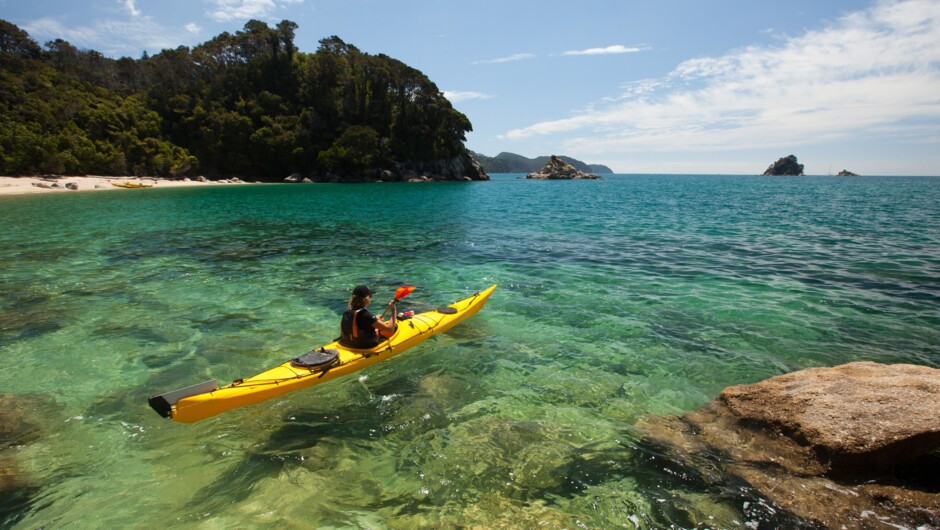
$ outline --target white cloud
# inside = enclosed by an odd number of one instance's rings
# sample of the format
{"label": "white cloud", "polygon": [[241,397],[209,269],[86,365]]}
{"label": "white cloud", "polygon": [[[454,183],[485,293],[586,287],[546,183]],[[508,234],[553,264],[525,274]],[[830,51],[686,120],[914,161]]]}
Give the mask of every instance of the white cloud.
{"label": "white cloud", "polygon": [[481,92],[469,91],[444,91],[443,94],[451,103],[455,103],[468,100],[487,99],[493,98],[491,96]]}
{"label": "white cloud", "polygon": [[235,20],[264,19],[272,16],[278,7],[303,3],[303,0],[207,0],[211,7],[208,16],[216,21],[223,22]]}
{"label": "white cloud", "polygon": [[621,45],[613,45],[602,48],[593,48],[582,50],[573,50],[562,53],[562,55],[567,56],[596,55],[606,55],[615,54],[634,53],[639,52],[644,50],[644,48],[636,47],[628,47]]}
{"label": "white cloud", "polygon": [[518,61],[522,60],[531,59],[536,57],[536,55],[529,53],[520,53],[512,55],[495,59],[487,60],[481,60],[473,62],[473,64],[498,64]]}
{"label": "white cloud", "polygon": [[501,138],[513,139],[560,134],[575,135],[564,145],[571,152],[709,151],[751,149],[881,135],[893,137],[899,127],[914,136],[936,137],[940,113],[940,0],[907,0],[895,2],[880,1],[868,10],[852,13],[819,30],[788,38],[775,46],[751,46],[717,57],[699,57],[681,63],[666,78],[640,81],[625,86],[622,93],[569,118],[539,123],[506,132]]}
{"label": "white cloud", "polygon": [[135,0],[123,0],[123,4],[130,15],[136,17],[141,15],[141,13],[135,4]]}
{"label": "white cloud", "polygon": [[190,33],[196,34],[200,32],[202,28],[197,24],[195,23],[189,23],[184,26],[184,29]]}
{"label": "white cloud", "polygon": [[62,38],[79,48],[95,50],[107,56],[118,57],[122,56],[137,57],[145,50],[154,51],[170,48],[175,48],[188,39],[184,34],[167,30],[154,22],[148,17],[138,17],[128,21],[108,19],[100,20],[89,26],[66,26],[55,19],[47,17],[30,22],[21,27],[40,41]]}

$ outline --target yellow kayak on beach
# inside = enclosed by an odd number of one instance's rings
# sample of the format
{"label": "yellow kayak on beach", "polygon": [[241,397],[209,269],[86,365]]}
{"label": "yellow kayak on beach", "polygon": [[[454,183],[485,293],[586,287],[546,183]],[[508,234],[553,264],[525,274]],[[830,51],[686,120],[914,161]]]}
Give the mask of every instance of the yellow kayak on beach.
{"label": "yellow kayak on beach", "polygon": [[219,389],[214,380],[148,398],[149,405],[162,416],[184,423],[196,422],[233,409],[253,404],[290,392],[342,377],[394,356],[422,342],[436,334],[444,332],[480,311],[497,286],[493,285],[469,297],[433,310],[417,314],[406,320],[399,320],[397,331],[390,337],[372,349],[352,349],[334,341],[295,359],[291,359],[271,369],[248,378],[239,379]]}
{"label": "yellow kayak on beach", "polygon": [[140,188],[149,188],[154,186],[151,184],[135,183],[127,182],[119,183],[115,182],[111,182],[113,186],[125,188],[137,189]]}

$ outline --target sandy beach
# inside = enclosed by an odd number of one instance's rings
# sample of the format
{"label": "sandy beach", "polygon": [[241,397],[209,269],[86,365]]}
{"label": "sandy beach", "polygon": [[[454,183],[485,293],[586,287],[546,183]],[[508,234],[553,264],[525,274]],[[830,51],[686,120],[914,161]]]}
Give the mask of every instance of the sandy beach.
{"label": "sandy beach", "polygon": [[[188,179],[175,180],[152,177],[119,177],[86,175],[84,176],[46,176],[18,177],[0,176],[0,196],[42,193],[72,193],[90,191],[141,191],[142,189],[178,187],[232,185],[247,183],[237,179],[229,179],[216,181]],[[128,183],[130,187],[121,187]]]}

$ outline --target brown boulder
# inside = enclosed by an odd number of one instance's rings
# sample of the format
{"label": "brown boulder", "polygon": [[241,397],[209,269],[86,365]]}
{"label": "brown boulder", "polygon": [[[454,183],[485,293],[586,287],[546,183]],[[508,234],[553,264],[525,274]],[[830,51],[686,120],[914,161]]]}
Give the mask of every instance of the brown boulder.
{"label": "brown boulder", "polygon": [[831,474],[878,473],[940,447],[940,369],[905,364],[885,365],[869,362],[856,362],[832,368],[815,368],[775,377],[760,383],[728,387],[718,397],[741,421],[752,422],[780,433],[810,449]]}
{"label": "brown boulder", "polygon": [[940,374],[940,370],[915,365],[885,365],[861,361],[833,368],[810,368],[754,384],[729,387],[707,405],[682,416],[648,416],[637,423],[643,442],[685,473],[713,486],[743,481],[776,506],[814,526],[829,528],[878,528],[883,527],[940,528]]}

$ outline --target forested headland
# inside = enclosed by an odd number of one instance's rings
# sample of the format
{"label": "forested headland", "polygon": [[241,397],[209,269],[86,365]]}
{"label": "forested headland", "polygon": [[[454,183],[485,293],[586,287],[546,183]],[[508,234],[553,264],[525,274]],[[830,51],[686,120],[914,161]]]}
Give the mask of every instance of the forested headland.
{"label": "forested headland", "polygon": [[40,45],[18,26],[0,19],[0,175],[59,174],[76,175],[233,176],[271,181],[298,173],[317,181],[402,180],[421,173],[440,179],[488,179],[463,145],[472,123],[452,106],[431,80],[421,72],[383,54],[370,55],[336,37],[324,38],[314,53],[301,52],[293,43],[297,24],[286,19],[273,27],[255,19],[233,34],[226,32],[193,48],[182,46],[150,56],[113,59],[58,39]]}

